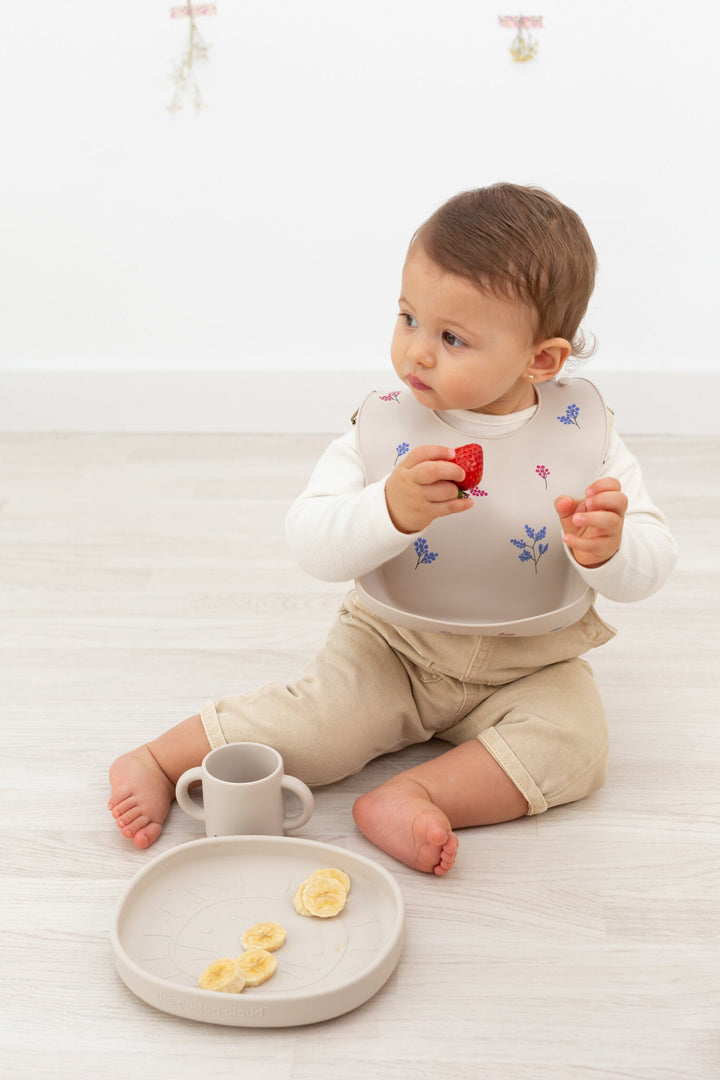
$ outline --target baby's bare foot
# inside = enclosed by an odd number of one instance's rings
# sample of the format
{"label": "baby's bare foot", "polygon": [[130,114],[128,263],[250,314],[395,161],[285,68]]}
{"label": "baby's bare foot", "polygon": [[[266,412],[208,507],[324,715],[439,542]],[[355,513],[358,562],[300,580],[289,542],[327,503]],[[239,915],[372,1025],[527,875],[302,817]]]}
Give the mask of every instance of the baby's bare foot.
{"label": "baby's bare foot", "polygon": [[360,830],[374,843],[393,857],[417,870],[438,875],[445,875],[453,866],[458,848],[458,838],[452,830],[450,821],[441,809],[432,802],[424,788],[418,783],[401,775],[386,782],[378,788],[360,797],[353,806],[353,817]]}
{"label": "baby's bare foot", "polygon": [[118,758],[109,769],[112,793],[108,806],[124,836],[132,840],[138,848],[146,849],[158,838],[174,797],[174,785],[162,770],[146,744]]}

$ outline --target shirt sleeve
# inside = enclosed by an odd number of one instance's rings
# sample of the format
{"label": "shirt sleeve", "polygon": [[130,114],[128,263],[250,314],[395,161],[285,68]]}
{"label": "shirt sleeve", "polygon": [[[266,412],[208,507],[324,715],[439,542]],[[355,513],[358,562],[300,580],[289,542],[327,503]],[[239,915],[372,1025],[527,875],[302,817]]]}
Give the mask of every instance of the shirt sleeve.
{"label": "shirt sleeve", "polygon": [[299,566],[308,573],[324,581],[343,582],[357,578],[399,554],[420,534],[405,534],[397,530],[391,520],[385,500],[385,479],[366,485],[354,428],[330,444],[316,466],[305,489],[292,505],[286,519],[286,534],[293,554]]}
{"label": "shirt sleeve", "polygon": [[613,557],[600,567],[589,569],[578,565],[567,547],[566,552],[583,579],[601,595],[613,601],[626,602],[641,600],[653,594],[664,584],[675,566],[678,556],[677,544],[670,532],[666,519],[650,498],[643,481],[640,465],[613,428],[602,475],[617,479],[628,500],[620,548]]}

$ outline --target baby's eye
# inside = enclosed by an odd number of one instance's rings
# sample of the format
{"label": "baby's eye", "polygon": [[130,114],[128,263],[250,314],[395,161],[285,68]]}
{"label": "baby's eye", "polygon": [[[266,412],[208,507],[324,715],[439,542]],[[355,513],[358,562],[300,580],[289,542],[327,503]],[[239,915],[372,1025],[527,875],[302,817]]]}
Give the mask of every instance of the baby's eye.
{"label": "baby's eye", "polygon": [[417,328],[418,323],[416,319],[410,314],[400,312],[399,318],[403,319],[405,323],[408,328]]}
{"label": "baby's eye", "polygon": [[450,346],[454,348],[464,346],[465,342],[452,333],[447,331],[444,334],[444,339]]}

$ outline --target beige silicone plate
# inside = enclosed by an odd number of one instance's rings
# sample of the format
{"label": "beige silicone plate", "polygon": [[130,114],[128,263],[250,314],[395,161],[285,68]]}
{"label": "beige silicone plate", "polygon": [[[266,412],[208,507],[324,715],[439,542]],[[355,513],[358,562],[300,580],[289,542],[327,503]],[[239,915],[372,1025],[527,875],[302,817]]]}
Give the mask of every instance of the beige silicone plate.
{"label": "beige silicone plate", "polygon": [[[195,1020],[233,1026],[271,1027],[310,1024],[351,1011],[376,993],[395,969],[403,947],[405,918],[402,895],[392,876],[380,866],[363,857],[324,843],[292,837],[246,836],[195,840],[162,854],[137,874],[120,897],[111,929],[112,951],[118,974],[133,993],[149,1004],[168,1013]],[[213,960],[241,953],[243,932],[256,922],[276,921],[287,929],[287,942],[276,952],[277,972],[265,983],[236,995],[201,990],[197,985],[200,974]],[[351,875],[351,890],[342,913],[328,920],[297,915],[292,902],[297,887],[313,870],[336,866]]]}

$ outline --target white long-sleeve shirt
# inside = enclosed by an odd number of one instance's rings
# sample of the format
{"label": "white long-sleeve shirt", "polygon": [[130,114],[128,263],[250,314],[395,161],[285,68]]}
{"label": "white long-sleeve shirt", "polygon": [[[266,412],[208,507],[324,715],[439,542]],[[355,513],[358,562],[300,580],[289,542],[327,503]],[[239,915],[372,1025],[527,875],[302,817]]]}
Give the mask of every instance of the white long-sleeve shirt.
{"label": "white long-sleeve shirt", "polygon": [[[323,580],[342,582],[356,579],[403,552],[421,533],[405,534],[394,528],[385,499],[385,479],[366,485],[354,427],[329,445],[315,468],[307,486],[291,507],[286,520],[287,537],[297,562],[308,573]],[[652,501],[643,482],[640,465],[611,426],[608,450],[600,475],[616,478],[629,501],[619,551],[601,567],[590,569],[574,564],[581,577],[597,592],[610,600],[624,602],[641,600],[658,590],[669,576],[677,559],[677,546],[664,517]],[[493,416],[462,411],[440,413],[442,419],[463,435],[479,440],[518,428],[533,415],[533,408],[507,416]],[[578,499],[584,493],[567,492]],[[572,553],[566,548],[567,556],[574,562]]]}

